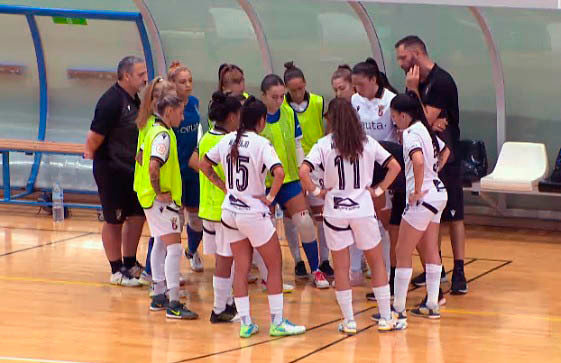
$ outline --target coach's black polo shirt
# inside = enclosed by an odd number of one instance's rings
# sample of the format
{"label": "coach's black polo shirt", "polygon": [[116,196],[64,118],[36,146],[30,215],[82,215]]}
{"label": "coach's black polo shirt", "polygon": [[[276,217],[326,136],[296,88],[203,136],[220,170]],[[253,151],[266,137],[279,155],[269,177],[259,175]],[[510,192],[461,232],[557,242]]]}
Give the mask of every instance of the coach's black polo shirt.
{"label": "coach's black polo shirt", "polygon": [[460,159],[455,156],[460,138],[459,117],[458,90],[456,84],[452,76],[446,71],[435,64],[425,80],[419,84],[419,91],[423,104],[435,107],[443,110],[441,117],[445,117],[448,122],[448,126],[444,131],[436,134],[448,145],[451,155],[447,165],[452,167],[460,165]]}
{"label": "coach's black polo shirt", "polygon": [[138,112],[140,104],[140,99],[137,94],[133,99],[117,82],[104,93],[99,100],[96,106],[94,118],[89,129],[106,137],[94,155],[94,162],[105,162],[111,170],[125,172],[133,174],[134,170],[138,136],[138,130],[135,122]]}

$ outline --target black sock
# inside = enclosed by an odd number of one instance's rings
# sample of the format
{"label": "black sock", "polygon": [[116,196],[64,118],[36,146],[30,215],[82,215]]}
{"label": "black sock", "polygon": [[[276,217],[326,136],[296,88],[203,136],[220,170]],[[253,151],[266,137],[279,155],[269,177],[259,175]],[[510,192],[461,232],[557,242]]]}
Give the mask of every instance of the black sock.
{"label": "black sock", "polygon": [[120,271],[121,267],[122,267],[123,263],[121,259],[114,261],[109,261],[110,265],[111,265],[111,269],[113,274]]}
{"label": "black sock", "polygon": [[454,260],[454,270],[462,270],[463,272],[464,266],[464,260]]}
{"label": "black sock", "polygon": [[126,269],[129,269],[135,266],[136,262],[136,256],[133,256],[129,257],[123,257],[123,263]]}

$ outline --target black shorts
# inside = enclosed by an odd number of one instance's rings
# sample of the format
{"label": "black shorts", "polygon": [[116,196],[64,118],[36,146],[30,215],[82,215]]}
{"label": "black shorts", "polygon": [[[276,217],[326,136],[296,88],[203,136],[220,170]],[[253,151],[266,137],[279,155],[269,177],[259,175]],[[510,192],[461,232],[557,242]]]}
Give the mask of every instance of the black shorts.
{"label": "black shorts", "polygon": [[94,161],[93,166],[93,170],[94,178],[96,182],[101,203],[104,219],[109,224],[121,224],[130,216],[144,216],[144,212],[138,200],[137,194],[133,189],[134,175],[129,173],[111,168],[107,162],[101,161]]}
{"label": "black shorts", "polygon": [[398,192],[394,191],[392,198],[392,207],[390,219],[390,225],[394,225],[399,226],[401,222],[402,217],[406,204],[406,192]]}
{"label": "black shorts", "polygon": [[182,206],[190,208],[199,208],[200,200],[200,186],[199,179],[186,180],[188,179],[182,179]]}
{"label": "black shorts", "polygon": [[460,221],[464,220],[464,200],[462,179],[460,166],[447,166],[440,172],[439,177],[446,187],[448,195],[448,199],[447,204],[442,214],[441,222],[447,222]]}

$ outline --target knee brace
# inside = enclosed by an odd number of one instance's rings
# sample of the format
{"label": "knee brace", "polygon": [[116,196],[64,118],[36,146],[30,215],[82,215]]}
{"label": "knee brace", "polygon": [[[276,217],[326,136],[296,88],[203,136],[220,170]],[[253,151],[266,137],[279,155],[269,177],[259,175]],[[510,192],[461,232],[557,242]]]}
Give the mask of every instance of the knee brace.
{"label": "knee brace", "polygon": [[188,225],[193,231],[198,232],[202,232],[203,230],[203,225],[202,220],[198,217],[198,213],[196,212],[188,212]]}
{"label": "knee brace", "polygon": [[315,226],[312,218],[308,210],[304,210],[304,211],[297,213],[291,217],[301,237],[302,243],[306,243],[311,242],[316,240],[316,235]]}

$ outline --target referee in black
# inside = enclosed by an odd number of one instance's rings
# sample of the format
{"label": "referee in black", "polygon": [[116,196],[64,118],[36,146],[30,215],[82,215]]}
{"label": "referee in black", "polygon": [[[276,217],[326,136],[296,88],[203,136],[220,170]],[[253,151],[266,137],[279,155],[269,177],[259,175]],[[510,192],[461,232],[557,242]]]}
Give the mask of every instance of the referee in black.
{"label": "referee in black", "polygon": [[[442,215],[442,222],[448,222],[449,226],[454,258],[454,265],[451,290],[453,294],[466,294],[468,289],[464,273],[465,241],[464,205],[460,159],[457,153],[460,139],[458,93],[456,84],[452,76],[446,71],[438,66],[428,55],[426,45],[419,37],[412,35],[402,39],[395,44],[396,56],[399,65],[406,73],[406,89],[416,92],[424,106],[428,122],[440,138],[447,144],[451,151],[451,155],[439,176],[447,188],[448,196],[448,203]],[[424,285],[425,279],[423,274],[412,281],[418,286]],[[442,297],[441,303],[445,302]]]}
{"label": "referee in black", "polygon": [[105,221],[102,230],[103,245],[112,270],[110,283],[125,286],[141,286],[138,279],[143,267],[136,261],[136,253],[145,218],[143,210],[133,189],[136,147],[138,136],[138,130],[135,122],[140,104],[138,93],[147,83],[147,68],[144,60],[135,56],[127,56],[119,62],[117,70],[118,81],[101,96],[95,108],[95,114],[88,133],[85,148],[85,157],[93,160],[93,173],[97,185]]}

